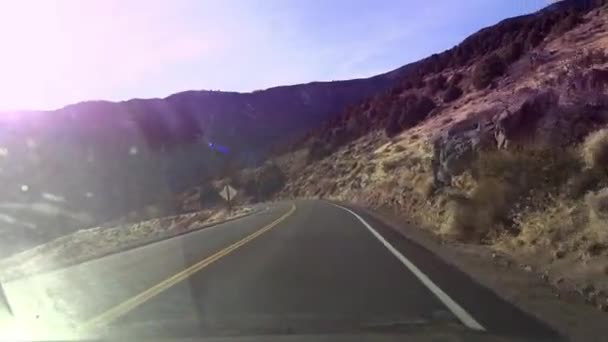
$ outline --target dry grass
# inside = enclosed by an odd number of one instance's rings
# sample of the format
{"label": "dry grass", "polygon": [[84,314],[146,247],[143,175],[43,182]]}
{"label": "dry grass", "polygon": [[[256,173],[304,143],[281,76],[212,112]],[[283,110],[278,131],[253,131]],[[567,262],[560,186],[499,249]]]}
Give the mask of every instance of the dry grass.
{"label": "dry grass", "polygon": [[[591,217],[600,220],[608,220],[608,188],[604,188],[596,192],[592,192],[588,193],[585,197],[585,201],[590,209],[590,213]],[[608,226],[605,228],[608,229]]]}
{"label": "dry grass", "polygon": [[[494,241],[505,236],[528,246],[545,245],[554,246],[576,235],[573,227],[590,227],[588,211],[582,198],[585,192],[595,189],[601,182],[601,174],[591,169],[585,169],[577,149],[563,150],[526,147],[508,150],[484,150],[462,175],[454,177],[453,188],[440,190],[433,188],[429,147],[423,141],[404,136],[394,146],[401,146],[398,151],[385,145],[363,159],[378,166],[369,177],[364,177],[362,170],[354,170],[344,177],[346,183],[360,185],[340,187],[327,194],[351,199],[358,196],[371,206],[384,205],[395,205],[406,211],[412,219],[424,225],[438,227],[444,236],[467,241]],[[360,151],[349,157],[361,161]]]}
{"label": "dry grass", "polygon": [[604,128],[589,135],[584,141],[581,152],[582,158],[587,166],[592,169],[600,170],[604,171],[608,170],[608,128]]}
{"label": "dry grass", "polygon": [[[448,199],[447,218],[441,230],[445,235],[463,240],[472,241],[496,237],[506,232],[515,236],[521,227],[514,225],[516,215],[525,208],[531,209],[546,207],[547,198],[558,195],[574,174],[580,174],[581,164],[574,151],[530,148],[521,148],[510,150],[486,150],[481,152],[468,171],[454,179],[454,186],[457,192]],[[589,184],[578,184],[579,188]]]}
{"label": "dry grass", "polygon": [[585,196],[585,201],[589,209],[589,218],[590,216],[589,228],[595,239],[594,239],[596,243],[608,243],[608,188],[604,188],[595,193],[591,192]]}
{"label": "dry grass", "polygon": [[[396,144],[393,149],[393,152],[398,153],[405,151],[405,148],[402,146],[398,144]],[[414,138],[412,135],[412,139]]]}
{"label": "dry grass", "polygon": [[431,198],[435,190],[435,183],[433,177],[428,175],[423,175],[419,177],[414,185],[414,189],[426,200]]}
{"label": "dry grass", "polygon": [[499,179],[485,178],[478,183],[470,196],[460,194],[452,195],[448,207],[448,219],[445,224],[442,231],[445,235],[462,240],[471,241],[478,241],[486,236],[495,228],[496,224],[504,219],[508,210],[508,189],[506,184]]}
{"label": "dry grass", "polygon": [[525,246],[531,252],[546,251],[555,251],[559,250],[563,253],[577,253],[584,259],[599,255],[598,251],[608,243],[608,189],[604,189],[597,192],[588,193],[584,199],[571,200],[562,198],[553,198],[541,208],[520,211],[515,219],[515,223],[519,226],[521,230],[515,241],[510,241],[510,248],[520,249]]}
{"label": "dry grass", "polygon": [[527,147],[514,150],[501,150],[483,151],[473,166],[474,175],[479,179],[489,177],[498,178],[517,188],[540,188],[550,190],[556,190],[567,182],[573,174],[580,172],[581,164],[573,150],[565,150],[534,148]]}
{"label": "dry grass", "polygon": [[577,159],[572,150],[567,153],[558,154],[529,150],[523,158],[508,158],[490,168],[499,174],[514,175],[506,171],[508,164],[518,165],[523,171],[524,180],[518,184],[531,187],[522,198],[512,200],[517,206],[511,214],[513,223],[520,231],[515,238],[503,240],[499,246],[508,246],[512,252],[520,254],[526,251],[530,253],[546,253],[550,250],[554,256],[575,253],[582,260],[587,260],[591,257],[600,255],[603,247],[608,241],[608,188],[593,192],[606,182],[605,170],[601,170],[608,148],[608,133],[604,130],[590,135],[577,151],[581,151]]}
{"label": "dry grass", "polygon": [[582,204],[574,201],[570,201],[556,200],[539,209],[524,210],[518,213],[515,218],[515,222],[521,230],[516,239],[518,243],[529,246],[540,246],[544,248],[548,246],[558,247],[568,242],[575,233],[587,224],[588,220],[587,212]]}
{"label": "dry grass", "polygon": [[573,253],[581,260],[586,260],[601,255],[608,241],[608,187],[595,192],[588,192],[583,199],[581,196],[573,197],[567,192],[545,198],[538,192],[534,198],[537,202],[535,206],[522,208],[514,216],[514,223],[519,227],[520,231],[516,238],[509,241],[502,241],[499,247],[507,246],[512,251],[521,254],[525,251],[532,253],[546,253],[550,250],[555,258],[561,258],[568,254]]}
{"label": "dry grass", "polygon": [[[383,190],[381,194],[369,196],[380,202],[394,201],[422,224],[439,227],[443,235],[467,241],[476,241],[502,233],[505,228],[510,232],[514,230],[509,223],[512,219],[512,213],[536,201],[536,206],[542,206],[540,198],[546,193],[558,193],[573,175],[580,174],[581,164],[577,155],[572,151],[538,149],[498,150],[481,151],[476,161],[467,167],[468,171],[454,178],[452,188],[440,190],[434,188],[432,180],[428,146],[405,138],[400,144],[406,149],[397,155],[383,155],[381,162],[384,180],[391,177],[398,180],[400,187],[399,192]],[[395,200],[391,198],[404,192],[409,194]]]}
{"label": "dry grass", "polygon": [[574,174],[568,181],[565,188],[565,193],[568,198],[577,199],[581,198],[589,191],[598,187],[602,181],[604,177],[603,173],[595,169],[585,169],[580,172]]}

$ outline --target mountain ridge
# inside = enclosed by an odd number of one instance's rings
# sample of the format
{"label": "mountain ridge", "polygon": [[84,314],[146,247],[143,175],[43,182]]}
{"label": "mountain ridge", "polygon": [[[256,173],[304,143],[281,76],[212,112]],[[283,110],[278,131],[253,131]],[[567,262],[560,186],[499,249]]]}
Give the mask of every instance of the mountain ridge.
{"label": "mountain ridge", "polygon": [[[448,79],[429,79],[429,75],[439,74],[447,68],[467,68],[499,48],[501,54],[513,59],[519,58],[522,52],[509,42],[516,39],[523,45],[520,50],[529,51],[545,38],[577,25],[580,13],[568,10],[580,1],[568,0],[559,5],[555,15],[538,13],[525,17],[532,20],[516,18],[479,31],[453,48],[370,78],[328,82],[312,82],[298,85],[273,87],[249,93],[210,91],[186,91],[170,95],[165,98],[133,99],[120,102],[100,101],[77,103],[52,111],[28,111],[0,117],[0,181],[7,186],[0,195],[0,203],[9,203],[11,208],[0,212],[12,218],[5,231],[25,229],[44,240],[87,225],[117,219],[151,206],[158,210],[145,210],[157,216],[175,212],[174,194],[239,168],[259,165],[276,146],[285,145],[308,135],[320,137],[323,141],[315,146],[330,145],[334,148],[374,129],[384,129],[390,121],[393,130],[401,130],[437,112],[427,99],[404,97],[402,102],[393,101],[408,92],[433,92],[433,101],[446,100],[448,91],[442,87],[464,87],[450,74]],[[73,212],[88,213],[90,220],[72,221]],[[54,209],[42,213],[33,205],[41,201]],[[493,75],[481,74],[485,87],[491,87]],[[61,198],[62,202],[48,203],[43,194],[54,194],[50,198]],[[49,215],[58,220],[49,224]],[[43,232],[38,226],[49,227]]]}
{"label": "mountain ridge", "polygon": [[[175,194],[239,165],[256,165],[263,161],[271,147],[306,132],[341,112],[346,107],[391,86],[397,78],[379,75],[368,78],[328,82],[317,82],[288,86],[280,86],[248,93],[192,90],[172,94],[164,98],[133,99],[117,102],[100,100],[86,101],[47,111],[12,111],[0,115],[0,182],[6,185],[0,196],[0,205],[5,204],[8,209],[0,208],[0,214],[8,216],[10,221],[0,228],[0,234],[8,242],[3,251],[9,253],[80,228],[126,217],[146,218],[174,213],[176,209],[172,202]],[[47,212],[35,211],[43,203]],[[56,198],[62,201],[49,202],[48,198]],[[17,236],[28,236],[25,242]],[[23,230],[24,235],[14,233]]]}
{"label": "mountain ridge", "polygon": [[135,97],[119,100],[95,99],[78,101],[55,108],[49,109],[24,109],[0,110],[0,120],[7,115],[16,114],[38,112],[43,112],[47,113],[60,111],[69,107],[91,104],[123,104],[132,101],[163,100],[176,96],[191,94],[198,94],[202,93],[209,94],[219,93],[237,95],[250,95],[285,88],[293,88],[323,85],[339,83],[355,81],[369,81],[383,78],[386,80],[394,79],[399,77],[399,73],[403,67],[416,62],[417,61],[398,67],[390,71],[366,77],[362,77],[342,79],[326,81],[312,81],[300,83],[274,85],[266,88],[255,89],[250,91],[222,90],[216,89],[190,89],[175,92],[165,96],[141,97]]}

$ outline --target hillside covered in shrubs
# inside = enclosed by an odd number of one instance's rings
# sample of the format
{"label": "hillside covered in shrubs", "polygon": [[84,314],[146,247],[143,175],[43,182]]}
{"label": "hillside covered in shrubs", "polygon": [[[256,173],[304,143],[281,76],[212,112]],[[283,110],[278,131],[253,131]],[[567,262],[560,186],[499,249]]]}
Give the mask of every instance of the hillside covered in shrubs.
{"label": "hillside covered in shrubs", "polygon": [[508,255],[556,287],[572,287],[599,309],[608,310],[608,124],[608,1],[561,1],[531,15],[508,19],[474,34],[456,47],[413,64],[399,84],[349,108],[339,116],[290,145],[287,153],[277,153],[273,161],[286,173],[287,184],[279,192],[278,198],[311,197],[355,202],[373,208],[390,208],[403,217],[447,240],[486,245],[497,253]]}
{"label": "hillside covered in shrubs", "polygon": [[491,27],[485,28],[469,37],[455,47],[417,62],[409,64],[394,72],[400,72],[398,84],[359,103],[351,106],[339,116],[330,120],[307,136],[293,143],[289,148],[294,149],[306,143],[314,143],[318,140],[331,148],[335,148],[375,130],[385,129],[388,135],[392,135],[414,126],[440,113],[463,94],[496,87],[496,82],[513,64],[534,66],[551,57],[549,51],[538,47],[542,44],[560,37],[584,22],[584,17],[592,10],[605,4],[604,0],[583,1],[571,0],[558,2],[536,13],[507,19]]}
{"label": "hillside covered in shrubs", "polygon": [[0,249],[1,257],[86,227],[96,226],[109,221],[120,221],[128,217],[141,220],[178,213],[174,199],[176,194],[226,173],[226,169],[261,164],[267,155],[271,146],[301,135],[324,121],[337,115],[346,107],[392,85],[400,72],[362,79],[312,83],[278,87],[246,93],[215,91],[187,91],[156,99],[133,99],[121,102],[87,101],[48,111],[25,111],[0,113],[0,183],[6,185],[0,195],[1,213],[11,217],[0,229],[0,239],[6,243]]}

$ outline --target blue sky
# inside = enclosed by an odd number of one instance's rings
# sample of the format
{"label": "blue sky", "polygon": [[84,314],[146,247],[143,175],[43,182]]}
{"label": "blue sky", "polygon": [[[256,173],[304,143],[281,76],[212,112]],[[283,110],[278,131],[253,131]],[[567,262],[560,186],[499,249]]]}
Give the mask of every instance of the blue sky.
{"label": "blue sky", "polygon": [[197,89],[248,91],[286,84],[365,77],[384,72],[451,47],[479,29],[506,18],[535,11],[547,4],[548,0],[432,0],[428,1],[392,0],[219,0],[215,1],[195,0],[44,0],[0,1],[0,43],[3,47],[0,62],[0,110],[27,109],[52,109],[83,100],[125,100],[131,98],[164,97],[179,91]]}

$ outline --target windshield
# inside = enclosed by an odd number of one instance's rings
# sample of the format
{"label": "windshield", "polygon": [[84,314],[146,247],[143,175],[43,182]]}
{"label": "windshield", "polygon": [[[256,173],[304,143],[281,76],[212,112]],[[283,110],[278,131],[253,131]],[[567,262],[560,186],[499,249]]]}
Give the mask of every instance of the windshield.
{"label": "windshield", "polygon": [[567,339],[589,341],[608,333],[605,322],[608,302],[608,3],[604,0],[433,1],[159,1],[34,1],[0,2],[0,232],[0,340],[169,339],[346,339],[506,341]]}

